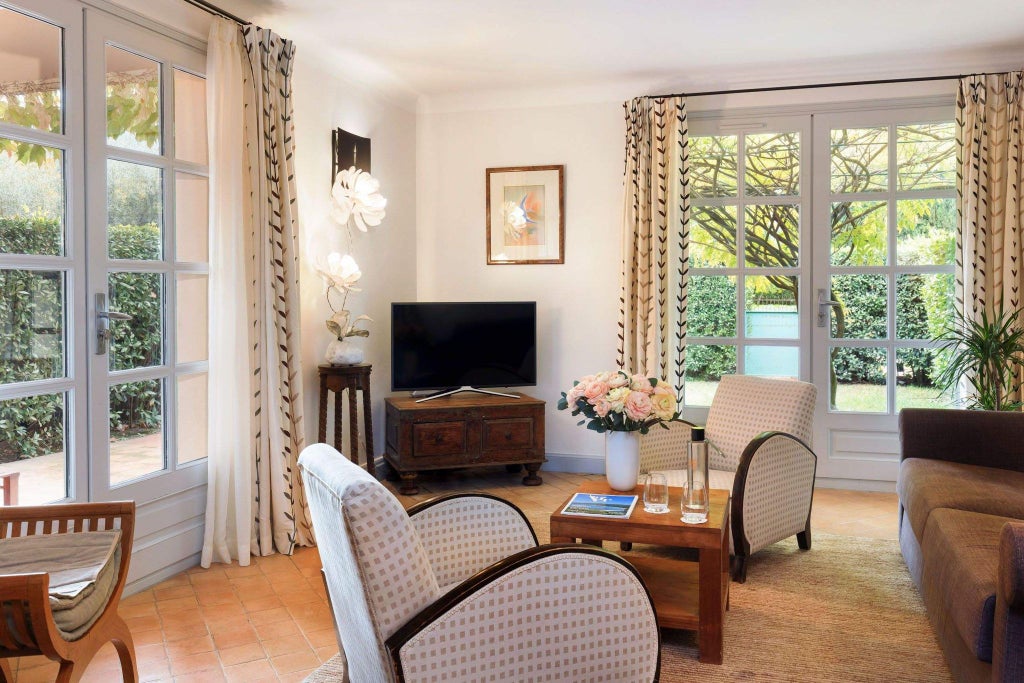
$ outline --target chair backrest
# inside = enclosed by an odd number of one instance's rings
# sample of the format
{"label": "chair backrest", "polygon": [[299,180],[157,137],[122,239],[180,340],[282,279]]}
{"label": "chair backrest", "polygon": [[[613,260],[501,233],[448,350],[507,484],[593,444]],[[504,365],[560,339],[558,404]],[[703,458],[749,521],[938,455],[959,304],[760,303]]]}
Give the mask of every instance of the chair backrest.
{"label": "chair backrest", "polygon": [[355,681],[393,681],[384,645],[385,640],[417,613],[440,597],[440,590],[418,535],[399,501],[377,480],[327,444],[314,444],[303,450],[299,461],[336,623],[349,667],[349,679]]}
{"label": "chair backrest", "polygon": [[668,422],[667,429],[660,426],[653,426],[647,434],[640,437],[640,472],[646,472],[686,469],[687,449],[691,434],[691,425],[683,422]]}
{"label": "chair backrest", "polygon": [[817,390],[813,384],[791,379],[779,379],[742,375],[727,375],[722,377],[708,414],[705,436],[716,445],[721,452],[711,451],[711,468],[736,471],[743,451],[752,439],[763,432],[775,430],[789,433],[811,445],[814,412]]}

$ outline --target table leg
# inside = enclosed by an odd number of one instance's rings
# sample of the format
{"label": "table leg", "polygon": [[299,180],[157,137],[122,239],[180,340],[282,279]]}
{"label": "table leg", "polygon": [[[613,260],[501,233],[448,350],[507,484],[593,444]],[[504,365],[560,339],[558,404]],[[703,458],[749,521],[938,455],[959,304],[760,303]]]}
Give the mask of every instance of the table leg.
{"label": "table leg", "polygon": [[342,404],[344,388],[334,392],[334,400],[333,404],[334,412],[334,429],[333,440],[334,448],[341,453],[344,453],[342,442],[343,438],[342,419]]}
{"label": "table leg", "polygon": [[322,377],[320,381],[319,398],[319,414],[318,437],[318,443],[326,443],[326,425],[327,403],[327,394],[328,390]]}
{"label": "table leg", "polygon": [[722,549],[717,548],[701,548],[699,552],[699,659],[702,663],[721,664],[723,660],[723,567],[724,563]]}
{"label": "table leg", "polygon": [[366,451],[366,470],[376,477],[375,456],[375,452],[373,446],[372,420],[370,390],[370,386],[369,379],[367,378],[362,389],[363,405],[363,423],[365,435]]}
{"label": "table leg", "polygon": [[359,464],[359,422],[357,410],[356,385],[352,385],[348,387],[348,409],[350,433],[350,460],[357,465]]}

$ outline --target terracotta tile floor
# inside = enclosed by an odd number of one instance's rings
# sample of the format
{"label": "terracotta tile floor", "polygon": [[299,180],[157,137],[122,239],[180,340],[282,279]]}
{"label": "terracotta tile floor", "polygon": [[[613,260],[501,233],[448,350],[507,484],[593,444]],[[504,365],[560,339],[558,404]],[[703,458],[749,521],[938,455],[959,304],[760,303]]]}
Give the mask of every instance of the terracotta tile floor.
{"label": "terracotta tile floor", "polygon": [[[250,566],[215,565],[207,571],[197,567],[122,601],[120,611],[133,631],[141,681],[246,681],[299,681],[337,652],[336,637],[319,573],[320,561],[316,548],[302,548],[291,557],[276,555],[254,559]],[[544,485],[530,488],[520,486],[518,476],[491,469],[456,471],[443,476],[424,476],[418,496],[400,498],[406,506],[444,492],[480,490],[504,497],[519,505],[533,524],[542,543],[548,541],[548,516],[582,481],[600,476],[543,472]],[[812,527],[817,532],[896,539],[896,494],[817,489],[813,506]],[[87,669],[83,682],[98,683],[120,680],[119,665],[112,645],[104,646]],[[15,661],[17,682],[53,681],[57,666],[40,656]]]}

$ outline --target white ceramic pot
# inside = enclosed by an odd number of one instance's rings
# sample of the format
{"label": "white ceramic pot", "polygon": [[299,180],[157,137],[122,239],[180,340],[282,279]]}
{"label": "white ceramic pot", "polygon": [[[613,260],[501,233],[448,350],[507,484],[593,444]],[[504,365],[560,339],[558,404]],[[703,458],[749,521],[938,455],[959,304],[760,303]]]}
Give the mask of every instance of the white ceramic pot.
{"label": "white ceramic pot", "polygon": [[611,488],[618,491],[631,491],[637,486],[639,474],[639,439],[638,432],[611,431],[606,433],[606,478]]}
{"label": "white ceramic pot", "polygon": [[347,340],[336,340],[330,342],[325,354],[325,358],[327,362],[333,365],[353,365],[363,362],[364,358],[364,352],[362,348]]}

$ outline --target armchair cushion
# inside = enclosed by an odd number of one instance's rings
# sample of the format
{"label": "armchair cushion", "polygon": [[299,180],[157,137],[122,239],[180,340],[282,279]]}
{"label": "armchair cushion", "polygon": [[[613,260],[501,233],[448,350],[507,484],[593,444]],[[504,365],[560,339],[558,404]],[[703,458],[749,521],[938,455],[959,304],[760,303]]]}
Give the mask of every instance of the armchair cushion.
{"label": "armchair cushion", "polygon": [[727,375],[722,377],[708,414],[705,437],[717,446],[718,450],[711,449],[710,466],[715,469],[737,470],[743,452],[752,439],[765,431],[779,431],[788,433],[807,443],[811,443],[816,388],[811,384],[795,380],[775,379],[744,375]]}
{"label": "armchair cushion", "polygon": [[109,600],[116,584],[118,567],[120,560],[120,530],[111,530],[13,537],[0,540],[0,574],[49,573],[49,601],[55,623],[62,637],[70,641],[76,640],[98,619]]}
{"label": "armchair cushion", "polygon": [[493,496],[456,494],[425,502],[410,509],[408,513],[429,558],[438,584],[443,586],[460,582],[496,562],[525,549],[536,547],[537,539],[529,523],[517,508]]}

